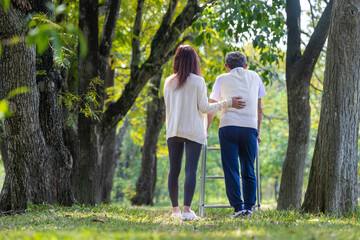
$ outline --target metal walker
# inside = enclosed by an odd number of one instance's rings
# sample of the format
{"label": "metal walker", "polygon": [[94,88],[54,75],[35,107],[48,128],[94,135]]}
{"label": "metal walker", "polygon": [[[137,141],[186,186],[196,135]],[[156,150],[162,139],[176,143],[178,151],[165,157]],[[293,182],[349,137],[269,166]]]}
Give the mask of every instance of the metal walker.
{"label": "metal walker", "polygon": [[[200,175],[201,180],[200,187],[199,208],[199,213],[200,217],[204,217],[204,209],[207,208],[230,208],[233,206],[227,205],[205,205],[205,183],[206,179],[224,179],[224,176],[216,176],[218,175],[208,176],[206,174],[206,165],[207,151],[216,150],[220,150],[220,148],[214,147],[207,147],[207,142],[205,142],[205,143],[202,150],[201,171],[201,177]],[[259,146],[257,146],[256,161],[255,172],[257,185],[256,188],[256,192],[257,204],[252,208],[257,208],[259,213],[260,213],[260,200],[261,202],[260,194],[260,190],[261,186],[260,183],[259,162]]]}

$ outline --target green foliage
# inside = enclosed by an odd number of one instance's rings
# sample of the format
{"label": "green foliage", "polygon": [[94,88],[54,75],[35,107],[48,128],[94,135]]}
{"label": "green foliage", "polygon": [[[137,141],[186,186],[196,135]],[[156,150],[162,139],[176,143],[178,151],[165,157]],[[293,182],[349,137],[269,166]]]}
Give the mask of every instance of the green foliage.
{"label": "green foliage", "polygon": [[17,88],[13,90],[8,93],[6,99],[10,99],[19,94],[21,94],[29,92],[29,88],[27,87],[20,87],[18,88]]}
{"label": "green foliage", "polygon": [[[38,53],[41,54],[50,46],[53,47],[55,54],[56,58],[62,59],[69,55],[69,53],[74,54],[73,52],[66,47],[68,41],[72,42],[76,38],[80,43],[80,56],[85,58],[87,51],[87,44],[83,34],[77,26],[70,22],[66,22],[56,23],[49,19],[47,15],[43,14],[38,14],[32,18],[28,25],[30,30],[27,37],[27,41],[29,45],[36,44]],[[53,19],[54,18],[59,15],[68,13],[66,5],[60,5],[55,7],[55,5],[51,5],[54,13]]]}
{"label": "green foliage", "polygon": [[6,117],[9,116],[10,116],[9,105],[7,100],[0,100],[0,120],[1,120]]}
{"label": "green foliage", "polygon": [[0,7],[1,7],[6,11],[7,11],[10,5],[11,0],[0,0]]}
{"label": "green foliage", "polygon": [[359,213],[351,213],[341,218],[327,217],[323,215],[303,214],[292,211],[285,211],[263,210],[261,214],[256,214],[252,217],[247,219],[231,219],[232,209],[206,209],[205,218],[198,221],[186,222],[170,219],[170,208],[152,207],[134,207],[103,205],[93,207],[75,206],[69,208],[56,206],[42,205],[30,205],[28,211],[24,214],[13,216],[2,216],[0,223],[0,239],[105,239],[226,239],[356,239],[360,237],[359,223],[360,217]]}
{"label": "green foliage", "polygon": [[[19,87],[9,92],[5,98],[1,100],[0,101],[0,120],[1,120],[6,117],[8,117],[12,115],[12,113],[9,107],[9,100],[19,94],[21,94],[29,92],[29,89],[26,87]],[[1,141],[1,136],[0,139]]]}
{"label": "green foliage", "polygon": [[[260,0],[252,1],[248,0],[244,1],[234,0],[229,1],[217,1],[217,4],[204,10],[203,17],[193,24],[192,28],[198,34],[194,41],[197,46],[208,44],[211,46],[216,38],[220,39],[224,45],[221,49],[224,55],[230,51],[247,51],[243,48],[251,44],[260,54],[259,65],[264,66],[269,66],[265,71],[261,71],[261,74],[267,85],[272,78],[267,77],[274,74],[274,77],[278,77],[272,67],[273,62],[278,65],[284,56],[283,52],[279,47],[284,41],[284,37],[286,33],[284,29],[285,18],[283,14],[285,10],[285,2],[282,0],[277,0],[269,2]],[[258,69],[258,66],[249,66],[250,70]]]}
{"label": "green foliage", "polygon": [[64,104],[68,109],[72,113],[67,121],[67,125],[76,125],[76,115],[77,111],[84,114],[87,117],[89,117],[96,121],[100,121],[99,115],[102,113],[102,105],[99,101],[102,97],[97,94],[97,88],[103,86],[104,82],[98,77],[91,79],[87,92],[79,96],[68,91],[64,91],[59,97],[59,104]]}

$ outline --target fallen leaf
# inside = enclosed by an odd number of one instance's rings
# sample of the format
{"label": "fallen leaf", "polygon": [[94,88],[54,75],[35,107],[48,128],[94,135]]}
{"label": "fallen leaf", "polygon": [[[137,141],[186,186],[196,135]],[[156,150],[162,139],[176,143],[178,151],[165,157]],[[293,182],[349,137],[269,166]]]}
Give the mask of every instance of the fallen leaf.
{"label": "fallen leaf", "polygon": [[99,222],[104,223],[106,221],[99,219],[92,219],[92,222]]}

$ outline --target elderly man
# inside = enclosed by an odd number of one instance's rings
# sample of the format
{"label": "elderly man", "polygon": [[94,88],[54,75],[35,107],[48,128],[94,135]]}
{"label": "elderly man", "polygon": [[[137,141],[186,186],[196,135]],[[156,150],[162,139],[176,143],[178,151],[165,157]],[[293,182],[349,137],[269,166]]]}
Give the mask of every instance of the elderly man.
{"label": "elderly man", "polygon": [[[226,55],[225,62],[225,67],[228,72],[217,77],[210,96],[210,102],[216,102],[222,99],[228,99],[235,96],[241,96],[246,105],[243,109],[238,109],[230,108],[221,113],[219,129],[219,137],[221,149],[221,154],[222,164],[225,176],[226,192],[230,205],[234,207],[235,213],[234,217],[247,217],[252,215],[252,208],[255,204],[256,198],[256,179],[254,169],[254,164],[257,148],[257,141],[261,142],[260,133],[260,128],[262,117],[261,97],[267,96],[264,85],[257,73],[247,69],[246,57],[241,52],[231,52]],[[240,161],[244,202],[241,197],[239,169],[239,158]],[[213,119],[214,114],[208,114],[208,129]]]}

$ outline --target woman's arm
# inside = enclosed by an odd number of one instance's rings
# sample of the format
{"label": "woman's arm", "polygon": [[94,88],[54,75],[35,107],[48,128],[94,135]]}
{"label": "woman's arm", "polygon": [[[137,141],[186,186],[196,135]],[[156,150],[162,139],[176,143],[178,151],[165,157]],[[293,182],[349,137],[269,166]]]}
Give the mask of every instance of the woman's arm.
{"label": "woman's arm", "polygon": [[197,91],[198,107],[200,111],[201,112],[205,114],[214,114],[219,111],[223,111],[221,110],[226,109],[229,107],[233,107],[239,109],[244,108],[245,104],[242,100],[241,102],[242,97],[233,97],[232,99],[224,100],[219,102],[211,103],[208,102],[206,84],[205,86],[205,82],[202,78],[202,82],[199,85]]}
{"label": "woman's arm", "polygon": [[232,104],[232,99],[227,100],[218,102],[216,103],[208,103],[207,91],[205,83],[206,82],[202,79],[201,83],[199,84],[198,85],[197,93],[198,107],[200,111],[201,112],[205,114],[214,114],[221,110],[225,109],[231,106]]}

